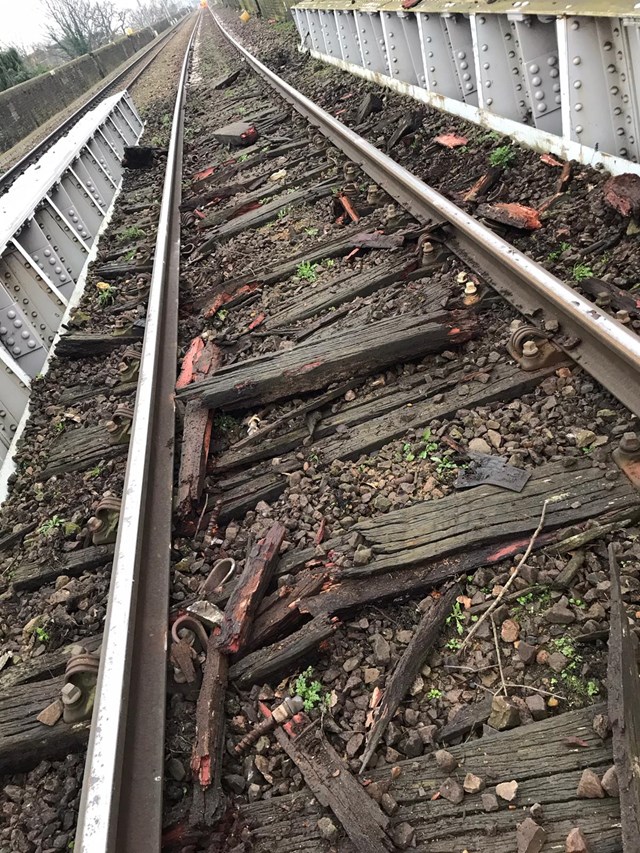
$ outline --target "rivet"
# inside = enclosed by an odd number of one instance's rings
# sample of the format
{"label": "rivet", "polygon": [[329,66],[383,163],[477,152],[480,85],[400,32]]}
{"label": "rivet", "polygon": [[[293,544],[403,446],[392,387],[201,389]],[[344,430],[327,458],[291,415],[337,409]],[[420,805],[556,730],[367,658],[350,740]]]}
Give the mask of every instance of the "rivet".
{"label": "rivet", "polygon": [[537,76],[532,79],[532,84],[535,86],[541,86],[542,84],[542,79],[538,76]]}
{"label": "rivet", "polygon": [[581,58],[577,56],[572,59],[573,65],[577,66],[581,64]]}
{"label": "rivet", "polygon": [[580,103],[576,103],[575,108],[574,106],[575,111],[579,112],[580,111],[583,109],[583,105]]}
{"label": "rivet", "polygon": [[484,70],[488,70],[490,68],[490,64],[487,62],[486,61],[483,65],[483,68]]}
{"label": "rivet", "polygon": [[468,63],[465,61],[464,61],[460,63],[460,67],[463,71],[464,70],[468,68]]}
{"label": "rivet", "polygon": [[489,80],[485,82],[485,86],[486,88],[490,88],[491,86],[491,81]]}
{"label": "rivet", "polygon": [[575,81],[573,85],[575,89],[580,89],[582,86],[582,82],[580,81]]}
{"label": "rivet", "polygon": [[577,125],[579,126],[576,126],[575,131],[577,134],[581,134],[583,132],[583,128],[581,125]]}
{"label": "rivet", "polygon": [[458,59],[462,60],[466,58],[466,53],[461,51],[461,52],[458,53]]}
{"label": "rivet", "polygon": [[547,106],[545,103],[541,102],[537,104],[537,111],[542,113],[546,111],[547,110]]}
{"label": "rivet", "polygon": [[465,81],[467,81],[471,79],[469,73],[465,73],[462,78]]}
{"label": "rivet", "polygon": [[539,67],[537,64],[533,64],[529,66],[529,72],[533,74],[537,74],[539,71]]}
{"label": "rivet", "polygon": [[549,76],[554,79],[558,77],[559,73],[558,69],[554,68],[549,71]]}
{"label": "rivet", "polygon": [[493,104],[493,99],[491,98],[487,98],[485,103],[489,106]]}
{"label": "rivet", "polygon": [[549,66],[553,66],[557,65],[558,61],[557,57],[555,56],[551,56],[547,58],[547,63]]}

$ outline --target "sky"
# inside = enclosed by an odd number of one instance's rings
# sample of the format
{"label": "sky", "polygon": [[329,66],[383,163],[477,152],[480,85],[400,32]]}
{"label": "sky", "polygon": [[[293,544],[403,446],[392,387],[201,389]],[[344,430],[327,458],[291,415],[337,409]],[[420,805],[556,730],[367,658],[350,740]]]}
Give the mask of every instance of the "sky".
{"label": "sky", "polygon": [[[4,46],[13,45],[20,47],[28,47],[43,41],[45,37],[45,31],[44,27],[45,15],[44,8],[39,0],[0,0],[0,44]],[[116,6],[129,7],[133,5],[133,0],[114,0]]]}

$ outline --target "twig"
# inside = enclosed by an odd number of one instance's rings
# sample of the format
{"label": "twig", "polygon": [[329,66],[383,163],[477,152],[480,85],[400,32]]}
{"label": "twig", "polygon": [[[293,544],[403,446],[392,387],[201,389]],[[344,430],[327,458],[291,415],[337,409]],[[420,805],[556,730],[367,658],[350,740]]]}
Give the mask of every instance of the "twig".
{"label": "twig", "polygon": [[494,619],[491,616],[491,621],[494,640],[496,651],[498,667],[501,681],[505,696],[508,696],[507,686],[505,682],[500,650],[499,645],[497,631]]}
{"label": "twig", "polygon": [[507,683],[507,687],[530,690],[544,695],[567,701],[567,697],[561,695],[554,692],[550,692],[527,684]]}
{"label": "twig", "polygon": [[537,538],[542,529],[545,519],[547,506],[550,501],[546,499],[543,504],[539,523],[530,540],[527,548],[511,576],[509,578],[491,606],[475,624],[463,642],[458,652],[458,654],[465,648],[480,626],[499,604],[517,576],[521,567],[525,563],[531,552]]}

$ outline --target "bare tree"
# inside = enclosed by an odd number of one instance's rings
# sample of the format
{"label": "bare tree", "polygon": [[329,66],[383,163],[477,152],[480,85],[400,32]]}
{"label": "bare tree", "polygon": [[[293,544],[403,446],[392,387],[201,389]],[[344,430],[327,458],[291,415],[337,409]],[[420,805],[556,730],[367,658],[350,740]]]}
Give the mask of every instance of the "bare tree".
{"label": "bare tree", "polygon": [[58,0],[42,0],[50,22],[46,30],[48,37],[70,58],[81,56],[112,40],[118,35],[124,35],[128,21],[128,10],[118,10],[110,0]]}

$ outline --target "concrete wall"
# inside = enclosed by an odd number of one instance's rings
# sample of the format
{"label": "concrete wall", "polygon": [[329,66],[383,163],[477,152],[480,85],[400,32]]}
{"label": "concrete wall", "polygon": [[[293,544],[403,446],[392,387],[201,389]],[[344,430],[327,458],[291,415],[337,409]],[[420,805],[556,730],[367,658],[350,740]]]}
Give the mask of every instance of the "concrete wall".
{"label": "concrete wall", "polygon": [[[19,85],[0,93],[0,153],[4,153],[42,124],[78,98],[155,38],[154,30],[147,28],[128,36]],[[158,22],[158,32],[168,28],[169,21]]]}

